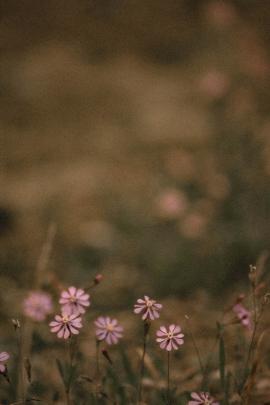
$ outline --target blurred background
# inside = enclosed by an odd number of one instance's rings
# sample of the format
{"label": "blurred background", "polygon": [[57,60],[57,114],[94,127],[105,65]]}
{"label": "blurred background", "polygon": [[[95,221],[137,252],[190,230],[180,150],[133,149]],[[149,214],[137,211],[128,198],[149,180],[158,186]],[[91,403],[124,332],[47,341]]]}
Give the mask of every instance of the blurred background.
{"label": "blurred background", "polygon": [[31,289],[38,258],[50,224],[55,224],[57,230],[48,271],[54,274],[64,284],[87,285],[97,272],[104,274],[111,304],[116,308],[134,301],[138,294],[147,293],[157,296],[190,296],[200,288],[214,295],[246,279],[248,264],[254,263],[259,254],[268,249],[270,232],[270,77],[269,40],[270,3],[266,0],[166,0],[73,0],[21,1],[1,1],[0,122],[1,141],[0,246],[1,286]]}

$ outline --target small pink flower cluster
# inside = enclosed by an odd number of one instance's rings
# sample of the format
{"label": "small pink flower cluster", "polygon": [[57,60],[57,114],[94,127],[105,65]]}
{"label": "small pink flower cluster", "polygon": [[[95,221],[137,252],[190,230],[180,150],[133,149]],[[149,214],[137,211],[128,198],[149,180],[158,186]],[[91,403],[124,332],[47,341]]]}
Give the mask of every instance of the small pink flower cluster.
{"label": "small pink flower cluster", "polygon": [[[86,293],[83,289],[77,288],[73,286],[62,292],[59,301],[61,308],[61,315],[56,315],[54,320],[50,322],[51,332],[57,333],[58,338],[62,338],[67,339],[71,337],[72,334],[77,335],[82,327],[82,316],[90,305],[90,295]],[[118,341],[123,335],[123,328],[118,324],[118,320],[108,317],[100,317],[95,321],[96,331],[96,337],[98,341],[106,341],[106,343],[110,345],[118,343]],[[102,279],[102,275],[97,275],[94,280],[95,285],[99,284]]]}
{"label": "small pink flower cluster", "polygon": [[81,314],[85,314],[85,308],[90,307],[90,295],[86,293],[82,289],[71,286],[67,290],[62,292],[60,297],[59,302],[61,306],[61,315],[56,315],[54,321],[50,322],[51,332],[57,333],[58,338],[62,338],[66,339],[70,338],[72,334],[77,335],[82,327],[82,319]]}
{"label": "small pink flower cluster", "polygon": [[[184,335],[181,331],[181,327],[173,324],[167,327],[161,326],[159,330],[156,333],[157,338],[156,340],[160,345],[161,349],[168,350],[166,351],[177,350],[184,342]],[[149,297],[145,295],[143,299],[138,299],[136,304],[134,306],[134,313],[142,315],[142,321],[152,321],[160,317],[159,313],[163,306],[154,300],[149,298]]]}

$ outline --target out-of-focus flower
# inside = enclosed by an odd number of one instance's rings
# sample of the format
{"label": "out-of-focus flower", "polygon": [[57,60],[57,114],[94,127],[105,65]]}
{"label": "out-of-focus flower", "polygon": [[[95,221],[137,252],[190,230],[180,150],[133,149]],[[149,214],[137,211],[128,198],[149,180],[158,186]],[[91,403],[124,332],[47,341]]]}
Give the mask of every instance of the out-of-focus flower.
{"label": "out-of-focus flower", "polygon": [[47,315],[51,313],[53,308],[51,296],[47,293],[40,291],[33,291],[29,293],[29,295],[24,299],[23,304],[23,311],[25,315],[31,318],[36,321],[40,321],[38,322],[44,321],[47,316]]}
{"label": "out-of-focus flower", "polygon": [[188,402],[188,405],[219,405],[219,403],[207,392],[200,392],[198,393],[192,392],[191,395],[192,400]]}
{"label": "out-of-focus flower", "polygon": [[78,313],[76,314],[64,314],[60,315],[56,315],[54,321],[50,322],[49,326],[51,327],[51,332],[56,333],[57,333],[58,338],[62,338],[67,339],[73,334],[77,335],[78,333],[79,335],[79,329],[82,328],[82,319]]}
{"label": "out-of-focus flower", "polygon": [[67,291],[63,291],[61,294],[61,298],[60,298],[59,302],[62,306],[62,310],[64,313],[75,314],[77,314],[75,313],[81,314],[85,313],[85,308],[83,307],[89,307],[90,305],[89,294],[85,293],[85,291],[81,289],[78,289],[74,287],[69,287]]}
{"label": "out-of-focus flower", "polygon": [[123,327],[119,325],[117,320],[116,319],[112,319],[109,317],[100,317],[95,321],[96,329],[96,336],[99,341],[105,340],[109,345],[113,344],[117,344],[119,339],[123,337]]}
{"label": "out-of-focus flower", "polygon": [[240,303],[236,303],[233,307],[233,311],[242,324],[244,326],[249,329],[251,329],[252,324],[251,315],[250,311],[249,311]]}
{"label": "out-of-focus flower", "polygon": [[157,318],[159,318],[159,313],[162,308],[162,305],[151,299],[147,296],[144,296],[144,299],[138,299],[136,304],[134,306],[134,313],[137,314],[142,314],[142,319],[144,320],[148,319],[153,320]]}
{"label": "out-of-focus flower", "polygon": [[230,4],[227,2],[222,1],[218,0],[215,0],[207,4],[206,13],[206,17],[209,22],[218,28],[225,28],[230,27],[233,22],[235,21],[236,15],[236,11],[232,4]]}
{"label": "out-of-focus flower", "polygon": [[1,352],[0,355],[0,373],[5,373],[6,369],[6,367],[5,363],[9,358],[10,357],[8,353],[6,352]]}
{"label": "out-of-focus flower", "polygon": [[168,330],[165,326],[161,326],[159,330],[158,330],[156,334],[157,338],[156,340],[160,345],[161,349],[168,350],[166,351],[177,350],[184,342],[184,335],[181,331],[181,327],[173,324],[168,327]]}
{"label": "out-of-focus flower", "polygon": [[186,210],[187,206],[187,201],[185,195],[181,192],[175,189],[168,189],[163,192],[158,198],[157,203],[157,207],[158,215],[164,218],[169,219],[173,219],[179,217]]}
{"label": "out-of-focus flower", "polygon": [[229,84],[230,84],[228,77],[223,73],[218,71],[213,70],[206,73],[200,80],[199,87],[202,93],[203,93],[208,97],[212,99],[219,99],[225,96],[229,88]]}

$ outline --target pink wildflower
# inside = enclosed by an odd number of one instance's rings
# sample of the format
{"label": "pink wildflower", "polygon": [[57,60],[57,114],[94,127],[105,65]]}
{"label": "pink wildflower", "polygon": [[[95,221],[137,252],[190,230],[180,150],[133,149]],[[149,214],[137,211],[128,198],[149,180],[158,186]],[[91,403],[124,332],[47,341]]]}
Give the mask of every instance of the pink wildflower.
{"label": "pink wildflower", "polygon": [[179,346],[181,346],[184,342],[183,337],[184,339],[184,335],[185,334],[181,333],[181,329],[180,326],[177,326],[173,324],[168,327],[168,330],[165,326],[161,326],[157,333],[156,332],[157,337],[156,341],[159,343],[161,348],[167,350],[167,351],[171,351],[172,349],[177,350]]}
{"label": "pink wildflower", "polygon": [[144,299],[138,299],[136,304],[134,306],[134,313],[138,314],[142,314],[142,319],[144,320],[148,319],[153,320],[157,318],[159,318],[159,311],[161,310],[162,306],[162,305],[151,299],[147,296],[144,296]]}
{"label": "pink wildflower", "polygon": [[6,370],[6,366],[4,362],[6,362],[9,358],[10,357],[8,353],[6,352],[1,352],[0,355],[0,373],[4,374]]}
{"label": "pink wildflower", "polygon": [[188,405],[219,405],[219,403],[215,401],[213,397],[211,397],[209,393],[205,392],[195,393],[194,391],[191,395],[192,400],[188,402]]}
{"label": "pink wildflower", "polygon": [[238,303],[233,306],[233,310],[237,317],[239,319],[243,326],[248,327],[246,328],[250,329],[252,325],[251,317],[251,313],[240,303]]}
{"label": "pink wildflower", "polygon": [[24,299],[23,304],[23,310],[25,315],[31,318],[36,321],[40,322],[44,320],[48,314],[52,312],[52,300],[50,295],[44,292],[40,291],[33,291],[29,293],[29,295]]}
{"label": "pink wildflower", "polygon": [[62,306],[62,308],[63,312],[72,314],[75,313],[81,314],[85,313],[85,308],[83,307],[87,307],[90,306],[89,294],[86,294],[84,290],[75,288],[76,287],[69,287],[67,291],[63,291],[61,294],[61,298],[60,298],[59,302]]}
{"label": "pink wildflower", "polygon": [[112,344],[116,344],[121,337],[122,339],[123,333],[123,327],[119,325],[118,326],[118,321],[116,319],[112,319],[109,317],[100,317],[95,321],[96,329],[96,335],[97,339],[101,341],[104,340],[110,345]]}
{"label": "pink wildflower", "polygon": [[67,339],[73,334],[77,335],[78,333],[79,335],[79,329],[83,327],[81,322],[82,320],[79,314],[64,314],[64,313],[61,315],[56,315],[54,321],[50,322],[51,332],[56,333],[57,333],[58,338],[62,338]]}

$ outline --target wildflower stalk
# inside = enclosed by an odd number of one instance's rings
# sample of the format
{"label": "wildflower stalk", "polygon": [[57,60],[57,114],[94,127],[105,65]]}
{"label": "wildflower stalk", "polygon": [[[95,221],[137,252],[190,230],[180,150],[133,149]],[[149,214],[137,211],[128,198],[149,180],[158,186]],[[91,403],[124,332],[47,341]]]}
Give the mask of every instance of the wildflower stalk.
{"label": "wildflower stalk", "polygon": [[99,379],[100,375],[100,342],[97,338],[96,340],[96,378]]}
{"label": "wildflower stalk", "polygon": [[17,353],[18,367],[17,382],[16,393],[18,398],[22,397],[21,398],[19,402],[20,402],[25,405],[25,399],[24,378],[24,374],[23,353],[23,347],[22,332],[21,327],[22,329],[21,322],[17,319],[12,319],[13,327],[14,325],[15,334],[17,345]]}
{"label": "wildflower stalk", "polygon": [[71,405],[72,403],[70,395],[72,379],[73,375],[73,361],[74,355],[73,348],[72,344],[73,344],[72,338],[71,336],[68,340],[68,350],[69,368],[69,377],[65,387],[66,401],[67,405]]}
{"label": "wildflower stalk", "polygon": [[168,351],[167,354],[167,405],[170,405],[170,351]]}
{"label": "wildflower stalk", "polygon": [[250,266],[250,271],[249,276],[251,284],[252,291],[253,311],[254,314],[253,319],[253,324],[254,324],[253,328],[252,335],[249,347],[248,352],[247,358],[245,366],[245,371],[247,371],[251,360],[252,354],[256,344],[256,335],[259,322],[260,318],[261,318],[261,314],[258,315],[257,306],[257,299],[256,294],[257,280],[256,267],[252,266]]}
{"label": "wildflower stalk", "polygon": [[140,404],[142,396],[142,381],[144,376],[145,366],[145,356],[146,352],[147,340],[148,337],[151,324],[150,321],[146,321],[148,320],[144,321],[143,341],[143,348],[141,360],[140,373],[139,377],[138,390],[138,395],[137,404]]}

